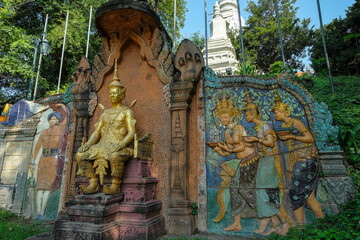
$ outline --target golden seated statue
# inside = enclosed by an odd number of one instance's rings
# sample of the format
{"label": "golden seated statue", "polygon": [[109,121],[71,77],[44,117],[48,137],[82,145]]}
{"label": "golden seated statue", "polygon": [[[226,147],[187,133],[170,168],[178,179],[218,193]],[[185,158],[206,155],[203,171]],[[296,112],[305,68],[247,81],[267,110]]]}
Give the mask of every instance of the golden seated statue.
{"label": "golden seated statue", "polygon": [[89,177],[89,185],[86,187],[80,185],[80,189],[83,194],[90,194],[100,192],[100,185],[103,185],[103,179],[106,174],[106,168],[111,167],[112,184],[108,187],[104,187],[103,192],[106,194],[116,194],[120,192],[120,185],[124,168],[124,162],[133,157],[133,149],[128,146],[134,138],[135,132],[135,126],[136,122],[133,111],[128,107],[121,105],[125,97],[126,89],[121,83],[117,75],[117,64],[115,60],[114,77],[109,85],[109,96],[112,106],[104,111],[95,125],[95,129],[88,141],[81,146],[77,151],[76,158],[79,168],[77,175]]}

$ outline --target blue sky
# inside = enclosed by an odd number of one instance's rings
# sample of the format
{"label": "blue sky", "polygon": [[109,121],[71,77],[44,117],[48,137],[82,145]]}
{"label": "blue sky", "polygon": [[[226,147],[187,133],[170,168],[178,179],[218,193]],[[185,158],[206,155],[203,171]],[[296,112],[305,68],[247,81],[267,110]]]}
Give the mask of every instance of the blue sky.
{"label": "blue sky", "polygon": [[[185,27],[180,31],[182,36],[190,35],[195,32],[199,31],[205,36],[205,29],[204,6],[204,0],[187,0],[187,5],[188,11],[186,15]],[[354,4],[356,0],[320,0],[323,23],[326,24],[330,22],[334,19],[340,16],[344,17],[346,12],[344,11],[350,6]],[[319,20],[316,0],[297,0],[296,6],[299,7],[297,15],[300,19],[307,18],[311,18],[311,25],[314,25],[317,29],[319,26]],[[241,13],[246,22],[249,15],[244,9],[247,5],[247,0],[239,0],[241,8]],[[207,10],[208,14],[213,12],[213,7],[216,1],[217,0],[207,0]],[[207,17],[209,22],[211,19],[211,15]],[[208,24],[208,35],[210,33]]]}

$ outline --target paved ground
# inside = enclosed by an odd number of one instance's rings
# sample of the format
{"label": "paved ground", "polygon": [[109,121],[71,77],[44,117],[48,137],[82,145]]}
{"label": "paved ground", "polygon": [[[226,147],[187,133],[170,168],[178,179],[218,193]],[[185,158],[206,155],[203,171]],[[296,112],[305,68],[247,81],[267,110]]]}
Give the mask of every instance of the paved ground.
{"label": "paved ground", "polygon": [[[175,235],[166,235],[161,238],[161,240],[248,240],[263,239],[265,238],[248,237],[230,236],[225,235],[207,234],[196,234],[194,235],[183,236]],[[52,240],[50,231],[49,233],[44,233],[39,235],[28,238],[25,240]]]}
{"label": "paved ground", "polygon": [[166,235],[160,239],[165,240],[247,240],[264,239],[264,236],[263,238],[259,237],[245,237],[226,235],[206,234],[194,234],[196,235],[180,236],[170,235]]}

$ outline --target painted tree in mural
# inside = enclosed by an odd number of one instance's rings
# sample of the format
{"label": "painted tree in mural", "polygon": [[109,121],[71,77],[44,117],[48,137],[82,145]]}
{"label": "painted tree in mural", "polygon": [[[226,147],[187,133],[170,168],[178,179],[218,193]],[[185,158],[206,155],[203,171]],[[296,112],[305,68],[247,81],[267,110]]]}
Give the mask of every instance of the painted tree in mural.
{"label": "painted tree in mural", "polygon": [[[330,61],[332,74],[337,75],[360,75],[360,61],[360,41],[360,1],[357,0],[347,11],[345,18],[336,18],[330,23],[324,26],[325,33],[325,38],[327,46],[327,51]],[[320,28],[314,31],[313,47],[310,50],[312,66],[317,74],[321,75],[327,75],[327,68],[324,53],[321,32]]]}
{"label": "painted tree in mural", "polygon": [[[248,25],[244,30],[245,59],[255,65],[264,72],[269,72],[270,65],[278,61],[282,61],[281,52],[279,32],[274,1],[262,0],[256,1],[249,1],[246,10],[250,14],[246,24]],[[310,19],[305,19],[301,20],[296,17],[297,8],[293,6],[297,0],[279,0],[279,13],[283,38],[284,50],[285,58],[289,67],[298,68],[303,67],[301,60],[305,55],[305,48],[309,45],[310,35],[309,27]],[[239,31],[235,32],[229,31],[229,36],[233,44],[239,60],[241,56],[241,46],[240,42]]]}
{"label": "painted tree in mural", "polygon": [[[90,6],[93,6],[93,14],[92,21],[94,24],[94,14],[97,8],[102,4],[109,1],[105,0],[47,1],[43,0],[34,1],[30,0],[26,1],[22,0],[1,0],[0,19],[0,80],[0,108],[3,108],[6,102],[14,103],[21,99],[26,97],[30,79],[36,75],[32,70],[33,54],[35,46],[34,40],[38,39],[44,28],[46,14],[49,15],[47,30],[47,37],[51,45],[51,50],[50,54],[43,58],[40,75],[37,98],[56,93],[58,77],[60,68],[63,40],[67,10],[70,11],[62,73],[61,83],[63,91],[72,82],[71,77],[81,57],[85,55],[89,16]],[[173,7],[174,1],[169,0],[157,1],[150,1],[150,4],[159,15],[161,20],[168,31],[172,33],[173,23]],[[92,62],[96,53],[98,53],[102,44],[102,38],[97,32],[93,23],[92,25],[89,48],[89,61]],[[186,1],[182,0],[177,0],[177,34],[179,37],[179,29],[184,26],[186,7]]]}

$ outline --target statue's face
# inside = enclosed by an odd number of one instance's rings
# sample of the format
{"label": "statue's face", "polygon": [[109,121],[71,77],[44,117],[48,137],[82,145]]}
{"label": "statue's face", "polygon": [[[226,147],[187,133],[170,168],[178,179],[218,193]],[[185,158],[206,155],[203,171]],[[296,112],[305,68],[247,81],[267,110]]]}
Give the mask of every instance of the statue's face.
{"label": "statue's face", "polygon": [[123,96],[122,92],[119,88],[115,87],[117,88],[113,88],[109,89],[109,94],[110,102],[113,103],[119,103],[123,100]]}
{"label": "statue's face", "polygon": [[49,119],[49,123],[50,127],[52,127],[58,124],[59,123],[59,119],[55,116],[54,115]]}
{"label": "statue's face", "polygon": [[285,113],[276,109],[275,111],[274,109],[274,115],[276,119],[276,120],[280,121],[284,120],[285,116]]}
{"label": "statue's face", "polygon": [[220,115],[220,119],[222,124],[225,126],[226,126],[231,123],[232,119],[233,118],[229,115],[231,114],[225,113],[224,113]]}
{"label": "statue's face", "polygon": [[256,117],[255,114],[256,116],[256,111],[252,110],[248,110],[248,108],[245,112],[246,116],[246,120],[249,122],[252,122],[255,117]]}

